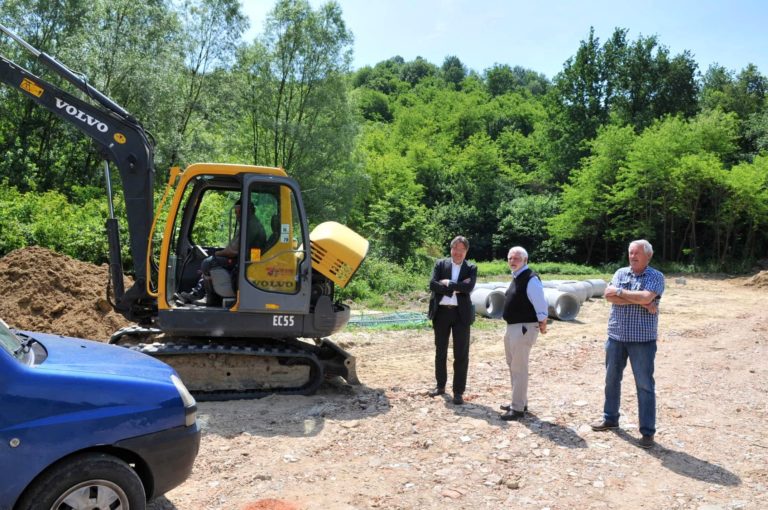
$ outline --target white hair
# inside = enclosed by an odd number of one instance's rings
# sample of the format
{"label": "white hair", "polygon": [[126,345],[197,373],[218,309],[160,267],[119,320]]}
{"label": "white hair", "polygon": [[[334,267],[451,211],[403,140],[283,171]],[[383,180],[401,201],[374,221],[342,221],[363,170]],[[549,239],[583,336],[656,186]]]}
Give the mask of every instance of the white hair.
{"label": "white hair", "polygon": [[653,248],[650,242],[644,239],[639,239],[641,240],[636,240],[632,241],[629,245],[630,249],[634,245],[638,245],[642,247],[645,255],[649,257],[653,255]]}
{"label": "white hair", "polygon": [[527,261],[528,259],[528,252],[522,247],[520,246],[516,246],[509,249],[508,256],[508,258],[510,253],[517,253]]}

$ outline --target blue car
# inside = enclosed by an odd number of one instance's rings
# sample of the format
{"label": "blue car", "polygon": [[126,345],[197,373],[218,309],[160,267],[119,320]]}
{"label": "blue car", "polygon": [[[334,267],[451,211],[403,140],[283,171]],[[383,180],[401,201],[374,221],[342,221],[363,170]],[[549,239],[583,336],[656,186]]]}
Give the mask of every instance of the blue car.
{"label": "blue car", "polygon": [[196,402],[172,368],[156,359],[128,349],[91,341],[48,334],[13,331],[0,319],[0,497],[0,510],[144,509],[148,501],[181,484],[190,474],[199,449],[200,431],[196,419]]}

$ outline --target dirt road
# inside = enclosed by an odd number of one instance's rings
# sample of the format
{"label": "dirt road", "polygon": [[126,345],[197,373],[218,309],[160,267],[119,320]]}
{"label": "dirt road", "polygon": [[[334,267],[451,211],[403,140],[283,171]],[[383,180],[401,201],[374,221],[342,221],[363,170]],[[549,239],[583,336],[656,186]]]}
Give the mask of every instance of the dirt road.
{"label": "dirt road", "polygon": [[263,400],[199,404],[199,417],[204,433],[201,450],[191,479],[151,505],[153,510],[248,509],[434,509],[521,508],[544,509],[768,509],[768,317],[765,288],[745,286],[746,278],[668,278],[662,309],[656,378],[658,397],[658,445],[650,450],[638,449],[636,400],[630,368],[625,375],[622,427],[618,432],[592,432],[587,423],[599,418],[602,404],[603,346],[609,304],[600,298],[586,302],[575,322],[554,322],[532,349],[529,417],[521,422],[501,422],[497,405],[509,399],[508,380],[501,341],[503,323],[482,318],[486,325],[473,331],[467,404],[458,408],[445,399],[425,396],[432,382],[432,330],[385,332],[350,332],[333,337],[358,357],[358,372],[364,386],[328,385],[312,397],[270,397]]}

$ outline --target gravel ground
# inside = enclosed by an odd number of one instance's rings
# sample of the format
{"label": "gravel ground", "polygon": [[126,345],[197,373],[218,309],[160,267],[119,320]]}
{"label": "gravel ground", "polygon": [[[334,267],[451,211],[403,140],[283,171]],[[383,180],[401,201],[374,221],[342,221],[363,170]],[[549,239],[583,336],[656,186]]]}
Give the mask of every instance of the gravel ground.
{"label": "gravel ground", "polygon": [[152,503],[151,509],[199,510],[206,509],[248,510],[509,508],[554,509],[768,509],[768,432],[767,418],[768,366],[768,315],[765,289],[742,277],[668,278],[662,309],[656,376],[658,400],[657,445],[648,451],[638,448],[636,400],[629,366],[625,375],[621,430],[595,433],[587,425],[599,417],[602,409],[603,347],[609,304],[602,299],[590,299],[573,322],[554,322],[532,350],[529,416],[521,422],[501,422],[498,406],[510,398],[502,343],[503,323],[480,318],[473,330],[466,406],[454,406],[448,399],[425,396],[433,381],[433,349],[431,329],[380,332],[360,329],[336,335],[334,339],[357,357],[361,387],[330,381],[314,396],[274,396],[258,400],[199,404],[199,421],[203,429],[201,451],[189,481]]}

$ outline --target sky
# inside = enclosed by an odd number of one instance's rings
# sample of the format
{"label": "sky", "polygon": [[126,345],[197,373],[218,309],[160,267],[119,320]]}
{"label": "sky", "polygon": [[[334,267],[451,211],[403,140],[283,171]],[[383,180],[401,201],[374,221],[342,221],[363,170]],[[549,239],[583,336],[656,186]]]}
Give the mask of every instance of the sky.
{"label": "sky", "polygon": [[[667,47],[672,57],[688,49],[702,73],[715,63],[737,73],[752,62],[762,74],[768,77],[768,2],[761,0],[634,0],[578,0],[336,0],[341,7],[347,27],[354,35],[353,68],[358,69],[399,55],[409,62],[419,56],[438,66],[449,56],[457,56],[468,68],[481,73],[495,64],[519,66],[541,73],[550,78],[562,70],[566,60],[574,55],[592,26],[601,45],[608,40],[617,27],[628,29],[628,42],[655,35],[660,44]],[[252,25],[246,39],[251,40],[263,31],[264,19],[275,4],[274,0],[241,0]],[[319,8],[326,0],[309,0],[314,9]]]}

